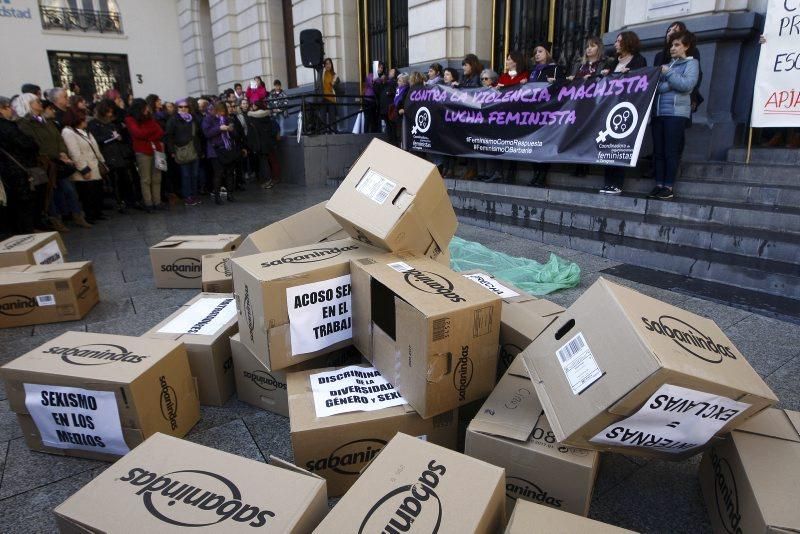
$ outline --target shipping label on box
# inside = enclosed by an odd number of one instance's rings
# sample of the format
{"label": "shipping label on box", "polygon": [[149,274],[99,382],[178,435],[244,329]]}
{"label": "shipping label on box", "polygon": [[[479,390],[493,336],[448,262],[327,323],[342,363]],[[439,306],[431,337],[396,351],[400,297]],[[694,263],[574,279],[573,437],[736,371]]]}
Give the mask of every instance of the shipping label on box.
{"label": "shipping label on box", "polygon": [[506,476],[506,508],[509,513],[520,500],[536,502],[575,514],[588,515],[592,492],[599,465],[598,452],[566,446],[556,440],[520,358],[518,358],[505,374],[470,424],[466,433],[465,454],[504,468]]}
{"label": "shipping label on box", "polygon": [[352,166],[348,174],[325,206],[337,221],[354,239],[389,251],[412,251],[438,260],[447,249],[457,227],[457,220],[445,186],[436,166],[425,160],[377,139],[372,141]]}
{"label": "shipping label on box", "polygon": [[350,239],[237,258],[232,260],[235,293],[238,303],[241,340],[269,369],[279,370],[350,345],[352,340],[350,260],[381,253],[377,250]]}
{"label": "shipping label on box", "polygon": [[448,411],[488,395],[494,385],[500,324],[500,298],[436,262],[420,255],[404,254],[378,256],[352,262],[354,341],[356,346],[400,392],[405,399],[425,418]]}
{"label": "shipping label on box", "polygon": [[[327,513],[327,500],[324,481],[310,474],[259,462],[157,433],[95,478],[54,510],[61,532],[116,532],[123,526],[133,526],[142,532],[183,532],[188,528],[224,532],[251,532],[263,529],[272,532],[303,533],[311,531]],[[98,506],[98,496],[102,496],[102,506]]]}
{"label": "shipping label on box", "polygon": [[800,532],[800,510],[796,505],[797,495],[800,490],[800,413],[787,410],[767,409],[747,421],[723,440],[718,441],[704,453],[699,470],[700,484],[713,531],[717,533],[779,532]]}
{"label": "shipping label on box", "polygon": [[0,373],[5,382],[10,408],[17,414],[29,448],[46,452],[112,461],[158,431],[183,437],[199,419],[199,404],[184,345],[174,341],[81,332],[67,332],[0,368]]}
{"label": "shipping label on box", "polygon": [[621,286],[600,279],[523,352],[524,361],[554,432],[560,441],[578,447],[676,459],[695,453],[714,436],[723,435],[778,400],[774,394],[721,330],[711,321]]}
{"label": "shipping label on box", "polygon": [[238,320],[235,300],[232,294],[201,293],[142,336],[147,338],[170,339],[182,342],[186,348],[192,373],[197,380],[201,404],[219,406],[224,404],[235,392],[235,381],[229,337],[238,331]]}
{"label": "shipping label on box", "polygon": [[505,521],[504,478],[502,469],[403,433],[398,433],[372,462],[314,532],[318,533],[343,532],[398,532],[412,530],[422,532],[469,532],[479,534],[500,532]]}
{"label": "shipping label on box", "polygon": [[58,232],[44,232],[36,234],[17,235],[0,242],[0,267],[19,265],[45,265],[60,264],[66,262],[66,249]]}
{"label": "shipping label on box", "polygon": [[150,256],[156,288],[195,288],[200,289],[202,285],[202,256],[236,249],[243,239],[239,234],[218,234],[216,235],[178,235],[172,236],[150,247]]}
{"label": "shipping label on box", "polygon": [[402,432],[448,448],[455,448],[457,440],[457,414],[451,411],[425,421],[405,403],[393,387],[380,377],[374,368],[362,365],[295,372],[287,374],[292,444],[297,465],[326,478],[330,496],[341,496],[356,481],[363,468],[376,457],[397,432]]}
{"label": "shipping label on box", "polygon": [[202,280],[202,289],[204,292],[217,293],[232,293],[233,289],[232,272],[231,273],[230,262],[232,251],[203,255],[201,260]]}
{"label": "shipping label on box", "polygon": [[98,288],[91,262],[73,262],[48,265],[22,265],[0,268],[0,328],[76,320],[83,318],[97,303],[99,299]]}

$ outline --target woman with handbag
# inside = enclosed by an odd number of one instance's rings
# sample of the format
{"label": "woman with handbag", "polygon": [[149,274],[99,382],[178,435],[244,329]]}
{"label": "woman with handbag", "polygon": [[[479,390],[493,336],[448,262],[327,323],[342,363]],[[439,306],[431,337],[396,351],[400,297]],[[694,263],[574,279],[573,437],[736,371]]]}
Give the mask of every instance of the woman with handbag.
{"label": "woman with handbag", "polygon": [[144,99],[137,98],[133,100],[129,109],[130,113],[124,120],[131,137],[141,184],[141,191],[146,211],[151,214],[154,209],[160,210],[165,208],[161,202],[161,185],[162,171],[166,171],[166,159],[163,149],[162,139],[165,132],[154,118],[152,112]]}
{"label": "woman with handbag", "polygon": [[110,183],[117,205],[118,213],[126,213],[127,206],[134,205],[136,201],[130,167],[134,155],[129,143],[125,142],[123,127],[116,119],[116,107],[112,100],[102,99],[95,107],[95,120],[89,122],[88,130],[96,140],[108,169]]}
{"label": "woman with handbag", "polygon": [[181,180],[181,192],[185,205],[190,206],[198,205],[202,202],[198,197],[199,156],[201,152],[201,142],[200,138],[201,128],[189,109],[188,101],[183,99],[176,102],[177,112],[167,122],[165,140],[168,153],[172,155],[180,170]]}
{"label": "woman with handbag", "polygon": [[24,234],[33,233],[38,222],[36,205],[34,201],[34,178],[29,169],[38,166],[38,147],[32,139],[22,133],[14,120],[14,115],[9,98],[0,97],[0,172],[7,196],[7,226],[14,234]]}
{"label": "woman with handbag", "polygon": [[234,202],[235,174],[235,168],[241,157],[241,149],[236,136],[235,129],[229,117],[226,103],[221,101],[213,106],[203,120],[202,129],[207,142],[206,155],[211,162],[213,170],[213,184],[215,204],[222,204],[221,189],[223,183],[226,189],[228,201]]}
{"label": "woman with handbag", "polygon": [[85,111],[74,109],[68,109],[64,114],[62,121],[63,126],[62,135],[69,154],[77,170],[71,177],[84,208],[86,219],[90,224],[95,224],[98,220],[108,220],[102,213],[103,199],[103,179],[107,172],[107,168],[97,143],[93,136],[87,131],[87,119]]}

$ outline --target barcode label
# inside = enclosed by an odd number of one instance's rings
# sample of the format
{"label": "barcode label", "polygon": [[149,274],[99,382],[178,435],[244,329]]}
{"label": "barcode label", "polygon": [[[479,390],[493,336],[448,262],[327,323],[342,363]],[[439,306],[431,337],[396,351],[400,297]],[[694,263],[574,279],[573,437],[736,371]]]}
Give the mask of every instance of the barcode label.
{"label": "barcode label", "polygon": [[56,300],[53,294],[49,294],[47,295],[42,295],[36,296],[36,299],[38,306],[52,306],[56,304]]}
{"label": "barcode label", "polygon": [[398,272],[405,272],[409,271],[413,269],[411,266],[403,262],[395,262],[387,265]]}
{"label": "barcode label", "polygon": [[580,332],[555,352],[574,395],[582,392],[603,375],[583,334]]}
{"label": "barcode label", "polygon": [[378,204],[383,205],[390,194],[396,187],[396,183],[369,168],[365,174],[357,185],[356,190],[363,194]]}

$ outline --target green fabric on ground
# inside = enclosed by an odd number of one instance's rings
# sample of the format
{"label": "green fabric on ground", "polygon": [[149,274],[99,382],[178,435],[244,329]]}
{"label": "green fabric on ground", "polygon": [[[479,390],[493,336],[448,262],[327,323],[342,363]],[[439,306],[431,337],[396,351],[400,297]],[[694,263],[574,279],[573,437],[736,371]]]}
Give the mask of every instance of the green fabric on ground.
{"label": "green fabric on ground", "polygon": [[548,263],[542,264],[530,259],[512,256],[492,250],[479,243],[465,240],[455,236],[449,244],[452,270],[458,271],[481,270],[499,279],[504,280],[531,294],[539,296],[548,294],[560,289],[572,288],[578,285],[580,280],[580,267],[573,262],[569,262],[551,253]]}

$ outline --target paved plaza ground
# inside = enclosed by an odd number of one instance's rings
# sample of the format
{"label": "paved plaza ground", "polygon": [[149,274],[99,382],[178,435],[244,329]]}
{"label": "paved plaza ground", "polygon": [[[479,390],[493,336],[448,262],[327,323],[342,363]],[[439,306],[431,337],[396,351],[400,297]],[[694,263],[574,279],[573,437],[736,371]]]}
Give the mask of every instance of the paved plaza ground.
{"label": "paved plaza ground", "polygon": [[[147,247],[167,236],[177,234],[248,233],[330,196],[334,189],[281,186],[266,192],[251,186],[251,191],[237,195],[238,203],[215,206],[207,200],[203,205],[189,208],[180,207],[150,215],[139,212],[114,217],[90,230],[74,230],[65,236],[69,260],[93,260],[102,300],[83,321],[0,330],[0,365],[68,330],[141,335],[195,295],[197,290],[155,289]],[[619,264],[610,260],[462,224],[457,235],[511,254],[546,262],[551,251],[579,265],[582,271],[580,286],[545,297],[567,307],[601,275],[655,297],[715,320],[781,399],[781,407],[800,411],[800,332],[797,325],[682,293],[678,287],[674,292],[601,273]],[[602,458],[590,514],[595,519],[643,532],[708,532],[709,526],[697,479],[698,456],[679,463],[606,454]],[[9,410],[4,388],[0,384],[0,533],[55,532],[51,510],[104,469],[107,463],[28,451],[14,415]],[[234,398],[222,407],[203,407],[201,420],[188,436],[189,440],[260,461],[271,455],[292,459],[288,419],[240,402]],[[97,496],[97,505],[102,507],[102,495]]]}

